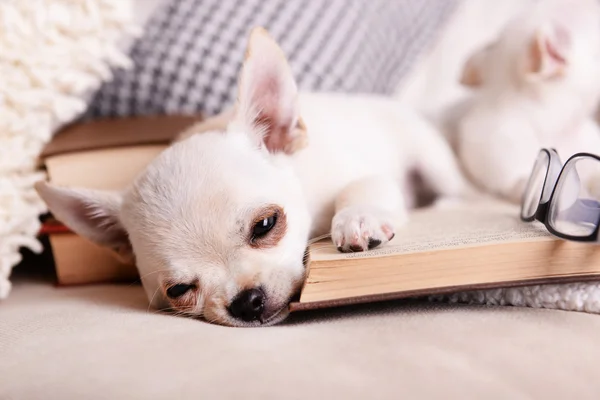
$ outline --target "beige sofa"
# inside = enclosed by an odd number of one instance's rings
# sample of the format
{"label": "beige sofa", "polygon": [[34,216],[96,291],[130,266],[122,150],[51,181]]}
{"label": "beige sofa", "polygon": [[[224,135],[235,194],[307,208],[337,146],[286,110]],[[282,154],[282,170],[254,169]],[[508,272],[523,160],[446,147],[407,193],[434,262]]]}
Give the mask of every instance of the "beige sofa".
{"label": "beige sofa", "polygon": [[[45,260],[30,256],[26,263],[15,270],[12,296],[0,304],[0,400],[59,399],[219,399],[231,398],[266,399],[351,399],[355,398],[426,399],[600,399],[600,381],[596,364],[600,358],[600,316],[580,313],[520,308],[433,304],[413,301],[399,301],[293,315],[284,325],[261,329],[226,328],[149,310],[146,296],[139,285],[101,285],[65,288],[54,288],[52,271],[41,271]],[[450,24],[438,47],[414,73],[410,84],[397,97],[414,105],[441,105],[458,89],[452,84],[459,67],[460,56],[477,44],[474,33],[486,26],[479,39],[489,35],[521,0],[497,2],[465,1],[464,8]]]}
{"label": "beige sofa", "polygon": [[33,399],[225,399],[233,398],[262,399],[437,399],[600,399],[600,382],[597,364],[600,359],[600,317],[582,313],[502,307],[452,306],[403,301],[334,310],[298,314],[282,325],[261,329],[227,328],[147,310],[147,298],[138,285],[106,285],[72,288],[56,288],[51,285],[51,276],[33,276],[22,268],[17,274],[13,293],[0,308],[0,399],[26,400]]}

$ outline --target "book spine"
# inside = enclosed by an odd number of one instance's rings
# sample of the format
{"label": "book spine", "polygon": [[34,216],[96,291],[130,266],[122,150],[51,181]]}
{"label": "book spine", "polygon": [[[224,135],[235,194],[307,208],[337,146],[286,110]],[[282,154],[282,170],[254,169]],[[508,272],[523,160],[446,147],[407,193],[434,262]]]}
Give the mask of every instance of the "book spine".
{"label": "book spine", "polygon": [[60,234],[73,233],[70,229],[61,223],[57,222],[44,222],[38,232],[38,236],[44,236],[56,234]]}

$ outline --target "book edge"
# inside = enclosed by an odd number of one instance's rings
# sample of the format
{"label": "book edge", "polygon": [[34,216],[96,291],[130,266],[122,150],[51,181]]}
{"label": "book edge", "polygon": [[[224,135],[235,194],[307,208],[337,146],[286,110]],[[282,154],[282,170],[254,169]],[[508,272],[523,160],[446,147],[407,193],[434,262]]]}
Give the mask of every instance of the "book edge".
{"label": "book edge", "polygon": [[[143,145],[170,144],[176,136],[195,124],[204,121],[206,117],[202,112],[190,115],[183,114],[123,117],[115,118],[105,118],[93,121],[79,122],[74,122],[63,127],[43,149],[37,159],[38,165],[43,165],[46,159],[58,155],[81,152],[90,150]],[[118,125],[118,129],[125,130],[124,125],[139,129],[139,127],[156,121],[160,124],[173,124],[175,129],[169,129],[158,135],[137,135],[134,139],[130,137],[125,140],[121,137],[95,138],[83,145],[77,143],[83,137],[91,137],[91,131],[109,128],[114,124]],[[72,141],[75,137],[76,146],[71,144],[65,145],[67,141]]]}
{"label": "book edge", "polygon": [[332,300],[327,300],[307,302],[293,302],[289,304],[289,312],[297,312],[362,304],[373,303],[410,298],[446,294],[450,294],[465,291],[471,291],[491,289],[504,289],[527,286],[550,284],[561,284],[579,282],[587,282],[600,280],[600,272],[590,274],[573,276],[560,276],[537,279],[532,279],[513,281],[486,283],[471,285],[458,285],[435,288],[410,290],[370,295],[349,297]]}

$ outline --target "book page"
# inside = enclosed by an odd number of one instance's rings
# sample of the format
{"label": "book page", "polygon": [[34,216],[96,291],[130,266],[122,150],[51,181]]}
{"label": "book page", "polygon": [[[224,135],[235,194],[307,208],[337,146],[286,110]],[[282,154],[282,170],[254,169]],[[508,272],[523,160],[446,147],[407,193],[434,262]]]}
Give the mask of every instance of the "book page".
{"label": "book page", "polygon": [[522,222],[519,217],[520,207],[505,203],[487,202],[482,202],[459,205],[433,207],[414,211],[409,214],[409,220],[404,226],[397,228],[395,237],[391,242],[379,248],[365,252],[349,253],[339,253],[329,238],[318,242],[311,246],[311,257],[313,261],[324,260],[366,258],[431,251],[498,243],[554,239],[540,222]]}

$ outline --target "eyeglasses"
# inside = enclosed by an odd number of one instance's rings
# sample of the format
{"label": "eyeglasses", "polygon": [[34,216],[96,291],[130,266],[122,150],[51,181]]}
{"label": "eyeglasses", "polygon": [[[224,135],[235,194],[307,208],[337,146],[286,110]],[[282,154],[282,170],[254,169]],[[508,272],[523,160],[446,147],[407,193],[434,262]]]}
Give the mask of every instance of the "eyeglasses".
{"label": "eyeglasses", "polygon": [[[563,165],[557,152],[553,149],[542,149],[536,159],[525,190],[523,194],[521,208],[521,220],[528,222],[536,220],[542,222],[551,234],[564,239],[587,242],[598,241],[598,236],[600,217],[600,157],[587,153],[578,153],[570,157],[567,162]],[[597,177],[598,181],[594,182],[592,177]],[[598,189],[594,190],[593,184],[596,184]]]}

